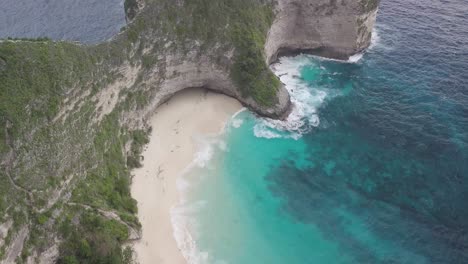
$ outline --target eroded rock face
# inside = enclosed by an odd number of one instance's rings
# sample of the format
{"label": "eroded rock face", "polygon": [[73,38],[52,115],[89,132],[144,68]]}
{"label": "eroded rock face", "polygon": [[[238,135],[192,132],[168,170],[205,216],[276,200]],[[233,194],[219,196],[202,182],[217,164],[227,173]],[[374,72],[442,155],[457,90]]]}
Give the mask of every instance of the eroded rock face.
{"label": "eroded rock face", "polygon": [[[141,116],[149,117],[159,105],[165,102],[176,93],[188,88],[196,88],[201,87],[233,97],[240,101],[244,105],[258,114],[268,117],[278,119],[285,117],[290,109],[290,95],[282,85],[277,92],[277,103],[271,107],[265,107],[256,102],[253,98],[242,96],[239,90],[234,83],[230,75],[229,62],[224,67],[214,62],[208,57],[202,56],[195,59],[187,59],[187,55],[174,54],[166,56],[166,60],[163,81],[157,85],[162,73],[156,70],[146,77],[149,86],[155,87],[159,86],[159,89],[152,101],[151,105],[145,109],[145,113]],[[225,61],[229,61],[228,57]]]}
{"label": "eroded rock face", "polygon": [[[265,47],[265,60],[267,64],[271,64],[280,56],[297,54],[303,52],[338,59],[347,59],[352,55],[362,51],[370,45],[372,31],[375,23],[379,0],[278,0],[275,5],[275,19],[269,31]],[[157,106],[169,99],[174,94],[187,88],[202,87],[234,97],[251,110],[263,116],[277,119],[286,117],[291,107],[290,98],[286,89],[282,86],[278,88],[276,104],[269,107],[260,104],[251,97],[241,96],[240,87],[236,86],[230,74],[233,63],[232,52],[217,51],[214,47],[210,52],[214,54],[225,54],[225,56],[212,57],[208,54],[193,52],[183,53],[165,50],[172,46],[173,42],[169,40],[159,44],[157,59],[165,63],[158,65],[144,75],[145,85],[153,87],[156,91],[149,105],[141,116],[149,116]],[[148,53],[155,52],[155,49],[148,48]],[[155,11],[150,9],[144,11],[150,13]],[[154,39],[159,38],[155,34]]]}
{"label": "eroded rock face", "polygon": [[[156,18],[164,17],[165,12],[173,9],[180,22],[191,17],[179,11],[191,1],[167,1],[166,10],[153,2],[142,9],[140,24],[135,22],[112,40],[95,47],[78,46],[83,52],[112,54],[108,57],[100,55],[96,67],[92,68],[86,81],[65,83],[57,76],[56,82],[64,86],[59,110],[53,118],[16,120],[15,124],[21,132],[17,138],[10,138],[8,131],[13,126],[7,118],[5,123],[6,139],[9,147],[5,153],[0,153],[0,166],[7,165],[13,189],[22,196],[48,202],[29,207],[28,212],[43,213],[50,210],[57,204],[68,204],[77,182],[86,182],[85,174],[89,171],[97,171],[105,161],[100,154],[103,150],[96,147],[95,140],[105,117],[119,124],[109,129],[114,131],[142,129],[146,127],[148,118],[155,112],[156,108],[178,92],[188,88],[202,87],[234,97],[251,110],[263,116],[278,119],[285,118],[291,107],[289,94],[282,85],[275,89],[275,103],[262,105],[249,94],[241,94],[242,87],[233,80],[232,70],[235,63],[236,46],[232,43],[231,38],[207,40],[197,36],[175,36],[175,32],[166,31],[175,25],[168,23],[161,26]],[[272,63],[278,56],[305,51],[328,57],[346,59],[351,55],[361,51],[369,45],[377,11],[378,0],[276,0],[276,16],[266,41],[264,58],[260,55],[259,62],[268,70],[265,63]],[[10,243],[5,242],[5,235],[0,224],[0,245],[7,249],[3,258],[11,262],[19,256],[32,228],[25,226],[13,232]],[[45,235],[41,239],[49,241],[49,249],[35,249],[30,261],[42,263],[42,258],[47,263],[58,255],[56,235],[51,226],[43,225]],[[1,83],[23,83],[14,79],[17,75],[2,75],[3,71],[20,72],[14,68],[23,65],[12,63],[4,53],[0,56],[0,76],[10,81]],[[32,48],[36,45],[48,46],[52,52],[54,46],[60,46],[69,52],[68,44],[47,42],[9,42],[4,45],[20,45],[17,54],[22,54],[23,49]],[[28,111],[41,103],[46,104],[47,94],[43,94],[40,99],[34,98],[22,107]],[[24,61],[34,69],[40,70],[33,63],[44,56],[33,56]],[[217,25],[223,34],[230,21],[220,19],[227,24]],[[118,141],[111,137],[103,145],[108,146]],[[63,56],[63,61],[73,61],[74,56]],[[11,224],[3,224],[4,231],[10,229]],[[56,184],[50,185],[49,179],[55,179]],[[133,36],[130,32],[138,32],[139,36]],[[71,224],[78,225],[78,221],[71,220]],[[261,0],[251,0],[255,2],[272,2]],[[262,32],[261,37],[265,36],[267,27]],[[192,25],[191,21],[185,21],[186,25]],[[25,201],[23,209],[30,205]],[[173,8],[173,3],[177,4],[178,8]],[[260,54],[263,47],[259,46]],[[74,69],[73,64],[67,65]]]}
{"label": "eroded rock face", "polygon": [[269,33],[265,50],[268,63],[274,62],[279,56],[295,54],[303,52],[336,59],[347,59],[352,55],[360,52],[370,45],[372,31],[375,23],[378,8],[379,0],[278,0],[276,18]]}

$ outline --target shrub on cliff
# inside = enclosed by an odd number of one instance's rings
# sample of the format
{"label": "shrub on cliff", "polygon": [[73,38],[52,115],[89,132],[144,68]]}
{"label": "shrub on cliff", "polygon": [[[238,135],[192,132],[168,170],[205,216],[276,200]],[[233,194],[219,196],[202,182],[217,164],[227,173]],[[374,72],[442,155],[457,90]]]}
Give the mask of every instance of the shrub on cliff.
{"label": "shrub on cliff", "polygon": [[230,35],[237,52],[231,72],[231,76],[237,85],[244,97],[250,96],[259,104],[265,106],[273,106],[276,102],[276,95],[281,82],[278,79],[270,70],[265,62],[264,46],[267,33],[273,21],[273,16],[272,6],[266,5],[259,5],[249,9],[239,9],[237,22],[232,28]]}

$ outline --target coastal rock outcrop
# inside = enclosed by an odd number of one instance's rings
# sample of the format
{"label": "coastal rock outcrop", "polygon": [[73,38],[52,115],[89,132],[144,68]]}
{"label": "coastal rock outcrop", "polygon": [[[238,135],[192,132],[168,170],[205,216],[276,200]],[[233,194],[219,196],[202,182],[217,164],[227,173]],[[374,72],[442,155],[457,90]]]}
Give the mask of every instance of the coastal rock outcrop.
{"label": "coastal rock outcrop", "polygon": [[[141,116],[149,117],[158,106],[166,101],[176,93],[188,88],[200,88],[200,87],[224,94],[237,99],[245,106],[257,113],[263,116],[278,119],[285,117],[290,107],[290,97],[283,85],[279,86],[276,95],[277,100],[275,104],[268,106],[261,105],[249,96],[243,96],[230,76],[231,59],[224,56],[224,65],[219,65],[207,56],[202,56],[198,57],[194,54],[183,55],[181,54],[167,55],[165,61],[165,68],[163,81],[158,84],[159,88],[149,107],[145,109],[145,114]],[[161,78],[161,73],[155,69],[146,78],[149,82],[146,84],[152,87],[151,80],[158,82]]]}
{"label": "coastal rock outcrop", "polygon": [[[274,18],[270,26],[264,45],[264,59],[267,65],[272,63],[280,56],[308,53],[331,58],[346,60],[351,56],[364,50],[370,45],[372,32],[375,22],[378,8],[379,0],[320,0],[316,1],[298,0],[277,0],[270,5],[274,8]],[[164,82],[156,85],[160,88],[151,105],[149,112],[176,93],[186,88],[197,87],[202,87],[234,97],[254,112],[264,116],[277,119],[286,117],[291,107],[289,94],[282,84],[277,87],[275,104],[264,106],[252,97],[241,93],[241,87],[233,80],[232,71],[235,61],[233,50],[229,50],[225,55],[216,57],[203,55],[194,53],[165,55],[164,72]],[[161,70],[155,70],[149,80],[156,80],[161,74]],[[221,53],[215,50],[214,54]]]}
{"label": "coastal rock outcrop", "polygon": [[[114,251],[120,251],[122,242],[133,237],[125,231],[128,226],[138,230],[137,206],[130,194],[131,170],[139,165],[141,151],[147,142],[148,120],[157,107],[184,89],[202,87],[233,97],[257,114],[276,119],[285,118],[291,108],[289,93],[268,66],[280,56],[302,52],[308,52],[333,58],[345,59],[369,46],[379,0],[231,0],[223,1],[201,0],[152,0],[127,0],[126,5],[130,22],[122,32],[110,40],[93,46],[43,39],[0,41],[0,96],[0,125],[0,187],[0,214],[0,224],[13,220],[16,224],[8,230],[8,237],[19,238],[15,247],[10,247],[12,240],[0,238],[0,262],[3,257],[1,252],[9,247],[8,258],[48,256],[58,259],[73,255],[78,263],[82,255],[76,243],[85,237],[91,246],[97,241],[110,241]],[[110,221],[98,213],[101,210],[116,212],[124,223]],[[79,203],[94,210],[88,210],[73,205]],[[95,225],[102,227],[99,234],[95,234]],[[95,251],[92,256],[106,257]]]}
{"label": "coastal rock outcrop", "polygon": [[[264,53],[266,64],[272,64],[279,56],[294,55],[300,53],[308,53],[330,58],[347,60],[351,56],[365,50],[370,44],[380,0],[320,0],[316,1],[298,0],[279,0],[274,2],[275,17],[269,30],[264,47]],[[243,96],[230,74],[233,63],[232,54],[214,60],[208,56],[200,56],[196,59],[178,54],[168,57],[165,81],[160,85],[161,89],[152,104],[151,111],[157,106],[177,92],[189,87],[202,87],[228,95],[237,99],[251,110],[261,115],[277,119],[286,117],[291,106],[289,95],[286,89],[281,84],[276,93],[277,100],[274,105],[267,107],[260,104],[250,96]]]}
{"label": "coastal rock outcrop", "polygon": [[304,0],[278,0],[276,8],[277,14],[268,36],[265,51],[269,63],[273,62],[280,56],[296,54],[303,52],[336,59],[347,59],[351,56],[362,51],[370,45],[372,31],[375,23],[378,7],[380,0],[316,0],[312,1]]}

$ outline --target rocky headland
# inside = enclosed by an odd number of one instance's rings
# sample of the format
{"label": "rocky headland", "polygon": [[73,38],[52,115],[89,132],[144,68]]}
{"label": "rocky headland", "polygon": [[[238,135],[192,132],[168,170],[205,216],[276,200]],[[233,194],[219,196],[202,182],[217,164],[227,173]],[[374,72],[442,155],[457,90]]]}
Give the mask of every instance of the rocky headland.
{"label": "rocky headland", "polygon": [[111,40],[97,45],[89,46],[65,42],[56,42],[46,39],[4,40],[0,43],[0,258],[5,263],[19,262],[24,263],[72,263],[118,261],[127,262],[132,251],[122,246],[129,240],[138,239],[140,224],[136,216],[137,206],[130,194],[130,170],[140,166],[140,155],[150,130],[148,121],[158,106],[170,99],[174,94],[188,88],[203,87],[235,98],[251,110],[263,116],[280,119],[286,116],[291,106],[288,93],[268,66],[280,56],[305,52],[333,58],[345,59],[369,46],[379,0],[280,0],[276,1],[246,0],[199,0],[195,1],[149,0],[145,1],[127,0],[125,5],[129,22],[126,28]]}

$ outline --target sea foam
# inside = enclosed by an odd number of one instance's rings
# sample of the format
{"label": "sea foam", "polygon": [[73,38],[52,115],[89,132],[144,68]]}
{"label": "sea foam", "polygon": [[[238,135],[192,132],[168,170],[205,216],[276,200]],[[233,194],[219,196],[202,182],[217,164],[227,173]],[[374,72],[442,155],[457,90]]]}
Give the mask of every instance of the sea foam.
{"label": "sea foam", "polygon": [[371,42],[368,48],[362,52],[356,54],[352,56],[350,56],[348,60],[343,62],[353,63],[357,63],[362,59],[366,52],[375,48],[380,42],[380,37],[377,29],[374,28],[372,33]]}
{"label": "sea foam", "polygon": [[194,238],[197,234],[197,223],[194,217],[189,217],[206,205],[206,201],[198,201],[196,202],[180,204],[171,209],[171,220],[173,228],[174,228],[173,233],[178,246],[184,258],[190,264],[202,264],[209,263],[209,254],[200,250]]}
{"label": "sea foam", "polygon": [[379,45],[380,45],[380,36],[378,31],[375,27],[372,32],[371,42],[368,48],[362,52],[356,54],[352,56],[346,61],[343,62],[354,63],[358,63],[363,57],[367,51],[372,50]]}
{"label": "sea foam", "polygon": [[265,138],[288,138],[299,139],[301,135],[308,132],[314,127],[320,126],[320,119],[318,113],[318,108],[322,105],[326,98],[332,96],[325,91],[317,88],[311,87],[301,78],[301,71],[304,66],[311,65],[312,60],[329,60],[341,63],[358,63],[364,56],[366,51],[373,49],[378,46],[381,47],[379,32],[377,29],[373,29],[370,47],[365,51],[352,56],[347,60],[339,60],[326,58],[310,55],[299,55],[295,57],[286,57],[280,58],[278,63],[273,64],[271,68],[284,84],[290,95],[293,108],[287,119],[283,121],[266,118],[259,118],[254,128],[254,133],[256,137]]}
{"label": "sea foam", "polygon": [[196,137],[195,140],[197,143],[197,150],[199,150],[195,153],[195,157],[193,161],[193,165],[202,168],[206,167],[207,163],[210,161],[213,156],[214,150],[215,145],[220,142],[216,139],[207,138],[201,137]]}
{"label": "sea foam", "polygon": [[232,126],[235,128],[240,128],[242,126],[243,122],[243,120],[241,119],[233,119],[232,122]]}
{"label": "sea foam", "polygon": [[174,237],[179,248],[187,263],[192,264],[208,264],[213,262],[208,253],[201,250],[197,244],[196,239],[199,235],[199,227],[195,215],[206,206],[207,202],[202,200],[195,201],[191,201],[188,197],[192,187],[196,186],[204,176],[199,173],[188,173],[198,169],[210,169],[210,162],[218,151],[224,152],[228,151],[227,145],[222,136],[231,125],[234,127],[240,127],[244,121],[236,116],[247,109],[243,108],[231,117],[230,122],[227,122],[222,130],[215,134],[207,135],[197,135],[193,136],[197,148],[192,161],[179,176],[176,183],[179,193],[179,203],[171,209],[170,214]]}
{"label": "sea foam", "polygon": [[357,54],[356,54],[350,57],[348,60],[349,63],[356,63],[360,61],[364,55],[364,53],[359,53]]}
{"label": "sea foam", "polygon": [[377,28],[374,28],[372,34],[371,39],[371,43],[369,47],[368,46],[368,50],[370,50],[374,48],[378,45],[380,44],[380,39],[381,41],[380,37],[379,32]]}
{"label": "sea foam", "polygon": [[311,57],[306,55],[301,55],[294,57],[286,57],[280,58],[279,62],[271,66],[273,71],[280,79],[291,96],[292,110],[290,114],[286,120],[275,120],[267,118],[259,118],[254,128],[254,133],[256,137],[271,138],[291,138],[296,139],[300,138],[302,134],[310,131],[310,129],[319,125],[320,121],[317,110],[319,106],[323,103],[327,95],[325,91],[318,89],[311,89],[305,81],[300,77],[302,68],[311,63]]}

